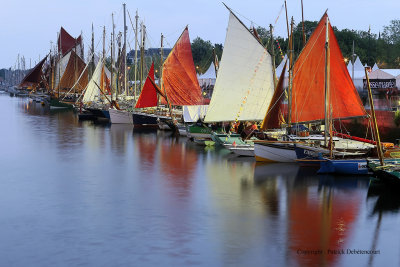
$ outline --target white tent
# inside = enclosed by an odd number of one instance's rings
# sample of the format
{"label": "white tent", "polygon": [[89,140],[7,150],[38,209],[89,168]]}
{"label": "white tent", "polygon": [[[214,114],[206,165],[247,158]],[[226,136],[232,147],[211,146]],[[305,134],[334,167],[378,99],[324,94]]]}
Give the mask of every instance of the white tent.
{"label": "white tent", "polygon": [[214,85],[216,80],[216,75],[214,63],[212,62],[210,65],[210,66],[206,72],[204,74],[198,75],[198,79],[200,87],[211,85]]}
{"label": "white tent", "polygon": [[375,63],[372,69],[372,71],[378,70],[379,68],[376,63]]}
{"label": "white tent", "polygon": [[349,73],[351,78],[353,79],[353,82],[357,90],[362,90],[363,86],[363,79],[365,75],[365,69],[359,58],[360,57],[357,57],[354,63],[354,78],[353,75],[353,65],[351,61],[349,63],[347,67]]}

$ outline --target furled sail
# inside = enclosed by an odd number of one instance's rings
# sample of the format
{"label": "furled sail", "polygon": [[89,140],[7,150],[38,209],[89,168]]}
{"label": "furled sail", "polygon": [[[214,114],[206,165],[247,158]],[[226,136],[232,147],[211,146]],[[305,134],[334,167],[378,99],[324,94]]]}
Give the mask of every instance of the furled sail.
{"label": "furled sail", "polygon": [[[71,49],[71,55],[68,62],[67,66],[62,76],[58,85],[59,89],[65,89],[69,90],[75,85],[74,89],[75,88],[77,92],[81,92],[88,84],[88,73],[86,65],[80,57]],[[82,71],[84,73],[81,75]],[[76,81],[77,83],[75,86]]]}
{"label": "furled sail", "polygon": [[157,90],[154,85],[151,81],[150,79],[154,80],[154,63],[152,63],[152,64],[145,82],[138,100],[135,106],[135,108],[139,108],[152,107],[157,106]]}
{"label": "furled sail", "polygon": [[[296,61],[294,66],[293,77],[291,122],[305,122],[325,119],[325,64],[326,22],[328,17],[325,13]],[[329,50],[329,67],[330,71],[329,78],[329,95],[332,119],[365,116],[366,112],[349,74],[346,67],[343,57],[333,30],[329,22],[328,30]]]}
{"label": "furled sail", "polygon": [[186,27],[170,53],[164,63],[162,72],[163,86],[162,91],[164,89],[170,105],[198,105],[203,103],[203,99],[200,87],[198,82],[193,60],[190,41],[189,37],[188,28]]}
{"label": "furled sail", "polygon": [[205,120],[206,122],[229,121],[233,121],[237,120],[242,121],[251,120],[258,121],[263,120],[274,92],[272,61],[271,56],[264,47],[255,37],[234,14],[230,11],[229,22],[223,52],[213,93]]}
{"label": "furled sail", "polygon": [[46,56],[32,69],[31,69],[29,73],[24,77],[19,86],[22,87],[26,87],[29,89],[35,89],[38,85],[39,87],[40,83],[44,81],[43,76],[43,71],[42,69],[45,62],[47,58],[47,56]]}
{"label": "furled sail", "polygon": [[125,44],[120,51],[119,49],[117,62],[118,70],[117,81],[118,85],[117,86],[118,94],[122,95],[126,95],[127,93],[124,88],[125,74],[125,66],[124,55],[126,55],[126,51]]}

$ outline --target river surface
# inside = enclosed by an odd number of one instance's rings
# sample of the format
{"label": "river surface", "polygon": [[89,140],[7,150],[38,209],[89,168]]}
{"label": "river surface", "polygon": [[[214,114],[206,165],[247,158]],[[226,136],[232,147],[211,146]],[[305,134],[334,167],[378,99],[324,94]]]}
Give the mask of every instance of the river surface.
{"label": "river surface", "polygon": [[315,174],[315,171],[292,164],[258,164],[254,160],[236,157],[224,149],[200,147],[183,138],[175,138],[168,132],[157,131],[145,132],[136,131],[133,126],[113,125],[97,125],[90,122],[80,122],[72,111],[51,111],[25,98],[15,98],[0,93],[0,172],[0,266],[386,266],[400,266],[400,194],[383,188],[372,187],[368,177],[341,177]]}

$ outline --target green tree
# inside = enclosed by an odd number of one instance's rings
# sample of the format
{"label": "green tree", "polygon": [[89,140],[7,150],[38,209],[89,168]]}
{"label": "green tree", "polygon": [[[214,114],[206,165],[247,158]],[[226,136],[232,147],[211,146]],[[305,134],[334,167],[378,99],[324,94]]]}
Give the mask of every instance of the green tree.
{"label": "green tree", "polygon": [[207,69],[210,63],[211,63],[213,52],[212,54],[213,46],[210,41],[206,41],[198,37],[193,40],[193,41],[191,45],[194,64],[195,64],[197,72],[200,73],[204,73]]}
{"label": "green tree", "polygon": [[390,25],[386,26],[384,26],[384,30],[382,35],[386,42],[393,44],[397,44],[400,43],[400,20],[391,20]]}

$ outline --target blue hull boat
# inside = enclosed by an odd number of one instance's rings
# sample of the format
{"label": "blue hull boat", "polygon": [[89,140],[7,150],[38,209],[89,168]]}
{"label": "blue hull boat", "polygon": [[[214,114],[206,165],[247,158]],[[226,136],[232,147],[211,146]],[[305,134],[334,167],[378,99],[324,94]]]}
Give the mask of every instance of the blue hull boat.
{"label": "blue hull boat", "polygon": [[320,168],[317,173],[321,174],[330,173],[342,174],[355,175],[365,175],[369,173],[369,172],[366,159],[341,159],[343,160],[337,159],[325,159],[322,161],[320,161]]}

